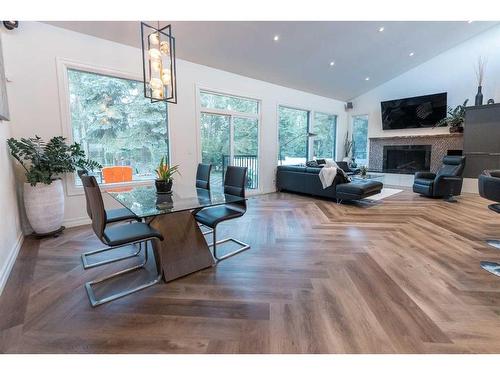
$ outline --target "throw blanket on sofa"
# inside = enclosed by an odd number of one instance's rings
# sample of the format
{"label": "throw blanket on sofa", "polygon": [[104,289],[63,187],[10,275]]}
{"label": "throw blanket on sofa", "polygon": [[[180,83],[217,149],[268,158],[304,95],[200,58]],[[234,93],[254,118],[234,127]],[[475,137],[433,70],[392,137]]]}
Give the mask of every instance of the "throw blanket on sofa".
{"label": "throw blanket on sofa", "polygon": [[322,184],[323,189],[325,189],[332,185],[333,182],[337,174],[338,166],[334,161],[331,161],[327,160],[325,164],[319,173],[319,177]]}

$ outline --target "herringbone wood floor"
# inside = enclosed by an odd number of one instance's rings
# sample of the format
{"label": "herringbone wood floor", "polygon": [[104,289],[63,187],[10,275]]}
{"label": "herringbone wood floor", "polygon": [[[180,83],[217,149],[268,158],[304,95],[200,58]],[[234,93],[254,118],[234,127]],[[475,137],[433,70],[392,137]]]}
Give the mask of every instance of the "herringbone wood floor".
{"label": "herringbone wood floor", "polygon": [[250,198],[248,212],[243,218],[223,225],[221,232],[230,233],[252,245],[251,250],[223,262],[217,266],[167,284],[162,284],[92,310],[83,287],[84,282],[127,266],[126,262],[83,271],[79,256],[83,248],[97,248],[99,244],[88,226],[68,230],[59,238],[40,241],[27,238],[0,301],[0,351],[8,353],[28,352],[33,353],[119,353],[387,353],[500,352],[500,279],[479,269],[479,260],[500,260],[500,253],[484,244],[484,239],[500,237],[500,218],[486,208],[488,202],[476,196],[464,195],[457,204],[427,199],[405,191],[373,205],[338,205],[329,201],[283,193]]}

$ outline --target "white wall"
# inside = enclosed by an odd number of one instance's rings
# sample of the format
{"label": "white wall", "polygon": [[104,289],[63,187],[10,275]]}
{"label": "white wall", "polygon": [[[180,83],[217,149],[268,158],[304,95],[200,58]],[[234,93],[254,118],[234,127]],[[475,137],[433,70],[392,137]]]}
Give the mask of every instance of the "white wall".
{"label": "white wall", "polygon": [[[12,82],[9,87],[12,114],[14,118],[12,132],[14,137],[39,135],[44,138],[63,134],[59,102],[58,78],[56,70],[56,58],[63,58],[86,64],[122,71],[141,77],[142,71],[141,53],[138,49],[36,22],[20,22],[20,28],[5,35],[4,42],[6,70]],[[337,154],[342,155],[342,143],[347,122],[343,102],[279,86],[185,61],[177,60],[178,104],[169,106],[172,163],[181,165],[182,177],[176,179],[176,189],[190,189],[194,184],[196,167],[201,152],[197,146],[198,128],[196,121],[196,85],[235,94],[247,96],[262,100],[260,160],[262,192],[275,191],[274,180],[277,155],[277,105],[283,104],[332,113],[338,115]],[[66,197],[65,225],[69,226],[87,222],[83,195]],[[107,204],[114,203],[108,198]]]}
{"label": "white wall", "polygon": [[[4,122],[0,121],[0,211],[2,214],[2,222],[0,226],[0,295],[7,280],[8,275],[13,265],[22,242],[22,235],[19,218],[15,186],[15,178],[12,163],[6,142],[7,139],[11,137],[11,131],[13,124],[10,122]],[[3,33],[0,31],[0,37],[3,41]]]}
{"label": "white wall", "polygon": [[490,98],[494,98],[496,102],[500,102],[500,26],[497,26],[449,50],[360,96],[352,100],[354,108],[351,114],[369,114],[369,137],[383,137],[401,135],[412,135],[442,133],[448,133],[448,128],[391,130],[382,131],[380,101],[444,92],[448,92],[448,105],[453,107],[463,103],[464,99],[469,99],[468,105],[474,105],[474,100],[477,89],[477,85],[474,71],[479,55],[488,59],[483,87],[484,103]]}
{"label": "white wall", "polygon": [[[488,59],[483,86],[484,104],[490,98],[500,103],[500,26],[497,26],[443,53],[399,76],[352,100],[354,108],[350,115],[361,114],[367,114],[369,118],[369,126],[368,137],[383,137],[405,135],[415,135],[448,133],[448,128],[435,128],[392,130],[382,130],[380,102],[388,100],[444,92],[448,92],[448,105],[454,107],[458,104],[462,104],[465,99],[469,99],[468,105],[474,105],[474,100],[477,89],[476,77],[474,71],[479,55]],[[465,179],[463,191],[477,193],[477,179]],[[411,186],[412,180],[405,184]]]}

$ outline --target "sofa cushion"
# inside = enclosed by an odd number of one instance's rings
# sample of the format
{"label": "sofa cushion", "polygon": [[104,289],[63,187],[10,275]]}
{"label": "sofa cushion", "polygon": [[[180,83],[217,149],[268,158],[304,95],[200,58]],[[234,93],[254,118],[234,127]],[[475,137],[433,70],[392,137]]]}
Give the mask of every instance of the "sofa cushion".
{"label": "sofa cushion", "polygon": [[381,182],[372,180],[356,180],[350,183],[338,184],[336,188],[337,193],[341,192],[350,194],[354,195],[358,195],[362,196],[371,193],[375,191],[380,191],[384,185]]}
{"label": "sofa cushion", "polygon": [[304,166],[292,165],[288,165],[286,166],[278,166],[278,170],[283,171],[295,172],[300,173],[305,173],[306,169],[306,167]]}
{"label": "sofa cushion", "polygon": [[434,182],[434,179],[419,178],[415,178],[414,183],[417,184],[427,186],[432,186]]}
{"label": "sofa cushion", "polygon": [[322,169],[322,167],[306,167],[306,171],[305,171],[306,173],[319,174]]}

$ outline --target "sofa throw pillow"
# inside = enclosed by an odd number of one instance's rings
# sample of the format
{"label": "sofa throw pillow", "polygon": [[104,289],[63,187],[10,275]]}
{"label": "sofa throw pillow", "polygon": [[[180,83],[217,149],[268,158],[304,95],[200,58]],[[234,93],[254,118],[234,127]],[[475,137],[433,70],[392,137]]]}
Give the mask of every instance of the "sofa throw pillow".
{"label": "sofa throw pillow", "polygon": [[339,183],[348,183],[352,181],[352,180],[343,169],[339,168],[338,167],[337,174],[338,178],[339,176]]}
{"label": "sofa throw pillow", "polygon": [[307,161],[306,164],[307,167],[321,167],[316,160],[310,160],[312,161]]}

